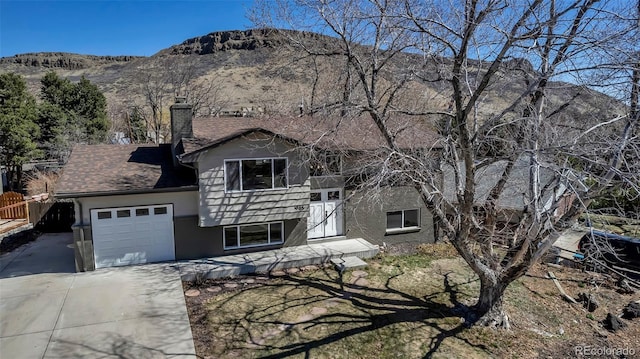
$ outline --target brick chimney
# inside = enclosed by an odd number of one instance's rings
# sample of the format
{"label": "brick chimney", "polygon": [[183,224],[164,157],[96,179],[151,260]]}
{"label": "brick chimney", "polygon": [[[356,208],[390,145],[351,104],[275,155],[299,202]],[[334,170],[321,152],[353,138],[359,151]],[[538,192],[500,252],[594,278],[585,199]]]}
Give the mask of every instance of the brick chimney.
{"label": "brick chimney", "polygon": [[192,106],[186,102],[185,97],[176,97],[176,102],[170,107],[171,119],[171,152],[174,166],[178,166],[179,164],[176,156],[183,153],[182,142],[183,138],[193,138],[192,119]]}

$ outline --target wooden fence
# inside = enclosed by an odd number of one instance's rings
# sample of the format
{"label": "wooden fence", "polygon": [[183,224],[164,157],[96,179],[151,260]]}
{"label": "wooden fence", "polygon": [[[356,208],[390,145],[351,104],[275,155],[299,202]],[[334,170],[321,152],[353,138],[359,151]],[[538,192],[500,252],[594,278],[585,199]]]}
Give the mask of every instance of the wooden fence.
{"label": "wooden fence", "polygon": [[54,204],[54,202],[40,202],[30,201],[29,203],[28,201],[29,222],[34,224],[34,225],[41,221],[41,220],[47,213]]}
{"label": "wooden fence", "polygon": [[29,219],[29,211],[28,202],[24,198],[22,194],[14,192],[7,192],[0,195],[0,219]]}
{"label": "wooden fence", "polygon": [[32,222],[37,229],[44,232],[62,232],[71,231],[71,227],[75,220],[74,206],[72,202],[65,202],[43,203],[33,202],[29,204],[35,206],[31,208],[42,207],[37,209],[42,213],[41,217],[37,220]]}
{"label": "wooden fence", "polygon": [[63,202],[41,201],[43,196],[36,196],[30,200],[25,200],[22,194],[14,192],[8,192],[0,195],[0,219],[14,220],[19,219],[26,220],[39,230],[49,232],[70,231],[75,219],[74,207],[72,202]]}

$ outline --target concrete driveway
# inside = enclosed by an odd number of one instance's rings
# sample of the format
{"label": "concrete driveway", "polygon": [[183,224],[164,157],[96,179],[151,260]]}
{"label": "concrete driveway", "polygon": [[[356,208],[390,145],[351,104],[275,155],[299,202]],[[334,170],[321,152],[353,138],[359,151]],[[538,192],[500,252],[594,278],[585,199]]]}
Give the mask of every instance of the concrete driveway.
{"label": "concrete driveway", "polygon": [[0,257],[0,358],[195,358],[195,352],[179,274],[172,264],[156,264],[100,270],[86,273],[75,273],[71,233],[45,234],[34,242]]}

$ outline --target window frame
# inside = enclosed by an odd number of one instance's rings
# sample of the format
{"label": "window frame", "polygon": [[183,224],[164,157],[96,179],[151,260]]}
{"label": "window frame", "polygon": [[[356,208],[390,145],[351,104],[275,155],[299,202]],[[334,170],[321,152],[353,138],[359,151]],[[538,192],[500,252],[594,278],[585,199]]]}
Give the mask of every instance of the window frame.
{"label": "window frame", "polygon": [[[258,158],[248,158],[226,159],[225,158],[223,166],[224,188],[225,193],[257,192],[262,191],[284,190],[289,189],[289,163],[287,157],[262,157]],[[243,161],[263,161],[266,160],[271,160],[271,188],[257,189],[243,189]],[[232,162],[239,162],[238,171],[238,180],[240,189],[238,190],[229,189],[228,186],[227,163]],[[285,160],[285,187],[275,187],[276,178],[275,169],[275,160]]]}
{"label": "window frame", "polygon": [[[247,224],[237,225],[224,226],[222,232],[223,249],[226,251],[231,250],[269,246],[277,245],[284,243],[284,238],[285,232],[284,221],[275,221],[273,222],[251,223]],[[246,245],[244,246],[240,245],[241,239],[241,234],[240,227],[253,226],[255,225],[267,225],[267,243],[259,244]],[[236,246],[227,246],[226,241],[226,230],[231,228],[235,228],[236,232]],[[280,232],[281,234],[279,241],[273,241],[271,237],[272,230],[271,227],[274,224],[280,224],[281,228]]]}
{"label": "window frame", "polygon": [[[421,230],[421,214],[420,208],[410,208],[408,209],[390,210],[386,211],[385,216],[386,214],[385,228],[386,234],[391,234],[402,233],[413,232]],[[388,217],[389,213],[393,212],[401,212],[401,227],[397,227],[389,228]],[[417,226],[405,226],[405,212],[409,211],[416,211],[418,224]]]}

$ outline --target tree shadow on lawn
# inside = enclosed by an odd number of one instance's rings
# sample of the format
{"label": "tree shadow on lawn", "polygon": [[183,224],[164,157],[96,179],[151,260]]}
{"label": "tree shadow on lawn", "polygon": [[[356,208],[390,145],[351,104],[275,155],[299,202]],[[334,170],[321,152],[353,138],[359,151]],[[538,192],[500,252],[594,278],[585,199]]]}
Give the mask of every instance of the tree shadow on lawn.
{"label": "tree shadow on lawn", "polygon": [[[302,354],[310,358],[312,350],[364,333],[387,329],[392,330],[395,337],[403,333],[397,324],[408,324],[406,332],[427,327],[438,332],[428,343],[428,352],[422,357],[429,358],[436,354],[445,339],[455,337],[470,346],[487,351],[487,346],[472,343],[457,335],[469,326],[457,319],[471,311],[458,300],[459,286],[476,281],[472,279],[464,283],[453,283],[450,279],[450,273],[443,274],[444,290],[419,297],[394,288],[391,282],[405,273],[390,276],[383,286],[359,285],[357,280],[346,283],[342,282],[341,277],[335,277],[335,272],[325,271],[326,278],[288,275],[235,293],[209,308],[212,320],[222,320],[214,325],[232,332],[222,334],[223,330],[214,330],[217,354],[248,354],[246,350],[252,350],[250,355],[265,358],[280,358]],[[291,313],[304,313],[317,306],[322,307],[332,301],[347,305],[335,310],[323,310],[315,315],[300,316],[294,320],[282,319]],[[215,319],[217,313],[230,313],[238,301],[245,301],[255,295],[254,299],[244,311],[241,317]],[[260,305],[254,301],[274,293],[280,294],[276,303]],[[449,298],[437,300],[444,294]]]}

